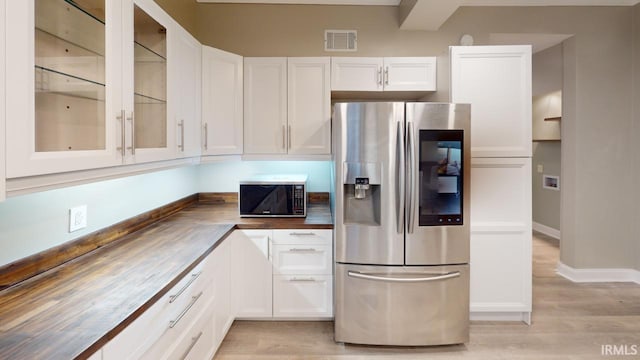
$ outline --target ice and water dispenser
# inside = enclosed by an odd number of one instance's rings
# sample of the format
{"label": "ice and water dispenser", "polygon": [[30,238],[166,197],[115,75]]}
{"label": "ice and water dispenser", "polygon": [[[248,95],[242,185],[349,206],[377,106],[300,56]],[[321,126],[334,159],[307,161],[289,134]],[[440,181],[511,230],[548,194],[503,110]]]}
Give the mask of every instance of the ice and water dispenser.
{"label": "ice and water dispenser", "polygon": [[344,224],[380,225],[381,207],[381,163],[344,163],[344,177],[343,181],[344,207]]}

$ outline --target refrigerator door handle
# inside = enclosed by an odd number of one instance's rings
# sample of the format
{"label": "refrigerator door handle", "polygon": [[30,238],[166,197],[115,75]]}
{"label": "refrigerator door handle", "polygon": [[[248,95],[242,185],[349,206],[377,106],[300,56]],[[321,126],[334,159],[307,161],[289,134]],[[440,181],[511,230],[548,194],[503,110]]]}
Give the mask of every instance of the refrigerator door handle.
{"label": "refrigerator door handle", "polygon": [[415,180],[416,176],[415,171],[414,135],[412,122],[407,121],[407,134],[406,155],[407,159],[406,164],[409,179],[406,192],[407,211],[407,233],[412,234],[414,225],[415,201]]}
{"label": "refrigerator door handle", "polygon": [[404,132],[402,126],[402,121],[397,121],[396,142],[396,169],[395,185],[396,195],[395,199],[396,205],[396,225],[398,234],[402,234],[404,231],[404,218],[405,196],[405,174],[404,161],[405,163],[404,154]]}
{"label": "refrigerator door handle", "polygon": [[350,277],[369,280],[391,282],[406,283],[427,282],[443,280],[448,279],[455,278],[460,276],[460,271],[451,272],[443,274],[434,274],[437,276],[421,277],[388,277],[357,272],[351,271],[346,272]]}

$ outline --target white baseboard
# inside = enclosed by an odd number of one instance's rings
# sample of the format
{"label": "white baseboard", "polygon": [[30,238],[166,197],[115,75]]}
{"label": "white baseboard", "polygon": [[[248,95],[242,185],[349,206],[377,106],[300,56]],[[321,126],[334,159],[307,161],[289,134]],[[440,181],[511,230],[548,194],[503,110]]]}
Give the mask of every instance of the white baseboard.
{"label": "white baseboard", "polygon": [[532,229],[543,234],[559,240],[560,240],[561,236],[561,234],[560,230],[550,227],[533,221],[532,225]]}
{"label": "white baseboard", "polygon": [[489,321],[512,322],[523,322],[529,325],[531,324],[531,312],[473,312],[473,310],[470,314],[470,321]]}
{"label": "white baseboard", "polygon": [[632,282],[640,284],[640,271],[633,269],[595,269],[591,268],[587,269],[576,269],[559,262],[555,271],[560,275],[574,282]]}

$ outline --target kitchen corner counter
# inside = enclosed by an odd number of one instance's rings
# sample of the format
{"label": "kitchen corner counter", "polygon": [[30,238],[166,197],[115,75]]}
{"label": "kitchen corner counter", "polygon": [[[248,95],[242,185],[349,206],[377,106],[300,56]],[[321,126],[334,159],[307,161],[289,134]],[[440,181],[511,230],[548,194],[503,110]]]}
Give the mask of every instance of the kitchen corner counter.
{"label": "kitchen corner counter", "polygon": [[237,203],[211,204],[205,204],[199,203],[183,210],[172,217],[173,221],[181,222],[210,224],[215,223],[221,223],[234,224],[236,229],[333,229],[333,223],[328,203],[314,203],[308,204],[307,211],[307,216],[303,218],[295,217],[284,218],[264,217],[240,218]]}
{"label": "kitchen corner counter", "polygon": [[219,245],[235,229],[278,229],[333,228],[328,204],[309,204],[307,218],[242,218],[238,216],[237,204],[211,204],[195,203],[164,219],[109,244],[4,290],[0,291],[0,359],[58,359],[87,358],[113,338],[151,306]]}

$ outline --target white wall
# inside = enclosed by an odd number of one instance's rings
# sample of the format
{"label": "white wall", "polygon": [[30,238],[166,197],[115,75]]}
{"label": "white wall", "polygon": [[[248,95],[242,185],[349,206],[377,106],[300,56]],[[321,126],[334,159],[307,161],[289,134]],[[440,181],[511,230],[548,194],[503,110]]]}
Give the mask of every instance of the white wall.
{"label": "white wall", "polygon": [[[634,36],[633,47],[633,64],[634,70],[633,74],[634,84],[634,103],[633,139],[640,139],[640,3],[634,7],[633,16],[633,32]],[[640,153],[640,141],[635,141],[634,159],[635,159],[633,175],[633,184],[636,184],[632,192],[635,195],[633,200],[635,204],[634,212],[636,216],[634,223],[633,233],[636,234],[636,269],[640,271],[640,242],[637,234],[640,234],[640,192],[637,188],[637,184],[640,184],[640,156],[636,156]]]}
{"label": "white wall", "polygon": [[[560,191],[552,190],[543,188],[543,175],[561,176],[561,145],[559,141],[546,141],[536,142],[537,139],[560,138],[560,121],[544,121],[542,116],[537,116],[534,100],[533,123],[533,139],[534,137],[532,164],[532,194],[533,206],[532,210],[533,222],[560,231],[562,178],[561,182]],[[562,44],[557,45],[534,54],[532,60],[532,93],[534,97],[555,92],[562,91],[563,75],[563,65]],[[540,164],[543,168],[543,173],[538,173],[537,168]]]}
{"label": "white wall", "polygon": [[[560,154],[561,143],[557,141],[549,142],[534,142],[533,146],[532,169],[532,214],[534,223],[540,224],[555,230],[560,231],[560,221],[561,217],[560,210],[560,196],[563,184],[561,179],[560,190],[547,189],[543,188],[543,175],[560,176],[561,167]],[[543,172],[539,173],[537,169],[538,164],[543,166]]]}
{"label": "white wall", "polygon": [[[0,202],[0,266],[58,245],[179,199],[197,192],[197,168],[191,166],[70,187],[8,198],[5,202]],[[68,209],[79,205],[87,205],[87,228],[68,234]]]}

